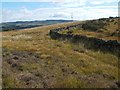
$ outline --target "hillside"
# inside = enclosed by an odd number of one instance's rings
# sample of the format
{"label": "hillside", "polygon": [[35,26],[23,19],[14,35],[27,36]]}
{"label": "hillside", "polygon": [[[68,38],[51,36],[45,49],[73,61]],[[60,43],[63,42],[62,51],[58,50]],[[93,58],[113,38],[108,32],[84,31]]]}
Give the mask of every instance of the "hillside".
{"label": "hillside", "polygon": [[85,21],[79,24],[66,26],[64,27],[59,28],[51,30],[50,31],[50,36],[52,39],[65,40],[66,40],[66,39],[75,44],[80,44],[78,43],[84,44],[84,46],[85,48],[94,50],[101,51],[105,53],[108,52],[106,53],[111,53],[118,56],[119,58],[120,56],[120,30],[118,28],[118,17],[111,17],[109,18],[103,18],[96,20]]}
{"label": "hillside", "polygon": [[66,34],[71,34],[80,35],[84,35],[90,37],[94,37],[106,40],[115,40],[120,41],[119,37],[120,39],[120,30],[118,28],[118,18],[101,18],[103,19],[94,20],[86,21],[82,26],[78,28],[74,28],[70,30],[66,30],[68,29],[62,31],[61,33]]}
{"label": "hillside", "polygon": [[[3,45],[2,50],[3,48],[3,68],[2,72],[3,80],[3,84],[2,84],[4,88],[8,87],[13,88],[116,88],[120,87],[120,81],[117,79],[120,78],[118,74],[119,70],[118,67],[118,63],[119,57],[111,53],[107,52],[101,52],[103,51],[89,49],[84,47],[84,43],[78,43],[76,44],[66,39],[52,39],[50,35],[50,31],[55,29],[67,27],[77,25],[83,26],[87,24],[87,22],[89,23],[89,21],[81,21],[82,22],[72,22],[61,24],[57,24],[27,29],[17,31],[13,31],[3,32],[2,35],[3,40],[2,41]],[[112,41],[114,36],[116,41],[119,36],[116,36],[116,34],[120,30],[116,30],[118,26],[111,26],[112,24],[112,20],[109,25],[105,26],[107,30],[103,31],[104,27],[100,28],[98,32],[95,28],[94,30],[96,31],[91,31],[90,26],[87,30],[86,28],[88,27],[84,27],[85,30],[78,30],[81,28],[75,28],[75,30],[72,29],[72,32],[68,31],[69,30],[60,31],[60,33],[65,34],[77,34],[81,35],[90,36],[97,38],[97,32],[98,34],[102,34],[104,39],[106,39],[106,33],[110,33],[110,38]],[[115,33],[112,37],[111,36],[112,33]],[[111,19],[110,18],[107,20],[111,20]],[[116,17],[115,20],[117,21]],[[117,24],[114,25],[118,25],[118,22]],[[96,23],[95,26],[97,26]]]}
{"label": "hillside", "polygon": [[1,26],[0,31],[7,31],[16,30],[28,28],[38,27],[48,25],[60,23],[71,22],[73,21],[71,20],[43,20],[39,21],[23,21],[9,22],[5,22],[0,24],[0,28]]}

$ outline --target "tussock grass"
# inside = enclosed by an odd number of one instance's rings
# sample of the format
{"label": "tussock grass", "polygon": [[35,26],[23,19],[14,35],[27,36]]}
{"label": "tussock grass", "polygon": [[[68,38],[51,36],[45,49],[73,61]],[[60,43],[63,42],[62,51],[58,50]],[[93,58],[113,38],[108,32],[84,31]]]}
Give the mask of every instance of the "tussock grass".
{"label": "tussock grass", "polygon": [[[84,48],[84,44],[79,43],[78,45],[73,44],[66,40],[67,41],[60,41],[51,39],[48,34],[51,29],[65,26],[67,25],[79,23],[80,22],[73,22],[71,23],[59,24],[47,26],[39,27],[31,29],[28,29],[24,30],[3,32],[3,48],[4,48],[8,49],[8,53],[12,55],[12,52],[17,51],[26,51],[31,52],[38,53],[40,57],[38,61],[39,62],[31,61],[28,62],[24,61],[18,62],[18,65],[21,65],[22,71],[18,71],[14,68],[11,67],[11,64],[7,63],[6,58],[7,56],[4,57],[3,66],[3,86],[6,87],[25,87],[23,88],[30,87],[40,87],[38,88],[45,87],[50,87],[55,88],[53,87],[60,88],[58,87],[69,88],[83,88],[90,87],[94,88],[105,87],[112,85],[110,83],[115,81],[118,80],[118,58],[115,56],[111,54],[105,53],[98,51],[94,51],[88,50]],[[27,86],[26,83],[19,78],[21,74],[22,75],[26,77],[30,77],[28,74],[30,73],[31,77],[31,81]],[[21,39],[22,37],[15,40],[9,37],[19,36],[23,36],[22,35],[31,37],[32,38]],[[14,78],[16,78],[17,82],[18,83],[15,83]],[[106,78],[103,77],[103,75],[106,75]],[[12,77],[10,76],[8,75],[12,75]],[[86,33],[88,32],[83,32]],[[95,83],[93,82],[96,81]]]}
{"label": "tussock grass", "polygon": [[[84,35],[90,37],[94,37],[107,40],[115,40],[120,41],[120,37],[117,36],[119,35],[115,35],[113,34],[117,33],[118,27],[118,19],[117,18],[115,19],[109,19],[108,23],[107,21],[100,21],[97,20],[97,23],[100,22],[99,24],[102,22],[103,22],[106,24],[103,25],[103,23],[102,24],[101,23],[102,27],[100,25],[100,28],[98,24],[98,26],[95,24],[93,23],[96,23],[96,21],[88,21],[87,23],[86,21],[86,26],[88,24],[89,25],[86,29],[81,28],[83,27],[79,28],[73,28],[75,29],[61,31],[60,33],[65,34],[71,34],[80,35]],[[99,29],[97,29],[93,30],[95,29],[91,30],[92,28],[92,26],[90,25],[93,25],[93,29],[95,27]],[[90,31],[88,27],[91,27],[91,28]],[[90,22],[90,24],[88,23]]]}

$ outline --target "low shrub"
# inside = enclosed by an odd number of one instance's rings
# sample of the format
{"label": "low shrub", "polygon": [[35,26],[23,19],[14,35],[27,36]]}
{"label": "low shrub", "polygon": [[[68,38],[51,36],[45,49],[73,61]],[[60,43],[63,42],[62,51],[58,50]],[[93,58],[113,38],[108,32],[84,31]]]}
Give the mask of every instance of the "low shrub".
{"label": "low shrub", "polygon": [[82,25],[82,27],[84,30],[95,31],[96,31],[103,28],[105,24],[103,21],[90,21],[86,22],[86,23]]}
{"label": "low shrub", "polygon": [[66,33],[68,34],[72,34],[73,32],[74,31],[70,30]]}

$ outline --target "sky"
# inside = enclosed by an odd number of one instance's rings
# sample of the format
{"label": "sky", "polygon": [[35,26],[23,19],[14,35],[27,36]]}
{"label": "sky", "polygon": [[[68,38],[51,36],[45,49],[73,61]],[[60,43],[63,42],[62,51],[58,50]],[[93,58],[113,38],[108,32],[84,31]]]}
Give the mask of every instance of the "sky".
{"label": "sky", "polygon": [[100,18],[104,18],[112,16],[114,17],[118,16],[118,4],[119,0],[19,0],[21,1],[15,0],[2,0],[2,2],[0,4],[1,8],[2,7],[0,19],[1,22],[6,22],[23,21],[41,20],[57,20],[62,19],[67,20],[71,20],[71,16],[73,16],[73,20],[87,20]]}

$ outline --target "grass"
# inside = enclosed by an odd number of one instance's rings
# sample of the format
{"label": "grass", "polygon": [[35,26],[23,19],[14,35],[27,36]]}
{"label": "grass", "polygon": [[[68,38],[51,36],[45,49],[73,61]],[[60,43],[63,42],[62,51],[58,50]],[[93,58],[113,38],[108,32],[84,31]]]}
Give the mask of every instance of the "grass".
{"label": "grass", "polygon": [[10,76],[8,77],[6,77],[3,81],[3,85],[8,86],[5,88],[10,88],[14,87],[15,82],[14,84],[14,78]]}
{"label": "grass", "polygon": [[[108,33],[102,33],[89,31],[79,30],[71,30],[72,33],[70,34],[80,35],[84,35],[90,37],[94,37],[102,39],[111,40],[115,40],[119,41],[119,38],[115,36],[108,36]],[[67,34],[71,31],[65,30],[63,31],[59,32],[63,34]]]}
{"label": "grass", "polygon": [[119,37],[113,35],[112,37],[112,33],[116,32],[116,31],[118,28],[118,24],[114,24],[115,22],[119,22],[118,21],[117,19],[112,19],[115,21],[110,22],[110,21],[105,23],[107,24],[102,28],[99,29],[95,31],[84,30],[83,28],[78,28],[80,29],[75,28],[71,30],[65,30],[60,32],[60,33],[65,34],[71,34],[80,35],[84,35],[90,37],[94,37],[107,40],[115,40],[120,41],[119,38]]}
{"label": "grass", "polygon": [[62,87],[65,88],[69,88],[67,87],[72,88],[77,88],[75,87],[79,88],[84,87],[85,83],[86,82],[81,81],[78,79],[72,76],[69,76],[63,80],[59,80],[55,85],[55,87],[59,88],[57,87],[61,88]]}
{"label": "grass", "polygon": [[[89,87],[87,88],[93,87],[91,88],[107,87],[106,84],[107,83],[113,82],[115,80],[118,80],[118,68],[117,64],[119,59],[115,56],[111,54],[105,53],[99,51],[95,51],[87,50],[84,46],[83,44],[74,45],[68,41],[60,41],[51,39],[47,34],[48,34],[50,29],[61,27],[72,24],[75,24],[79,22],[77,22],[73,23],[59,24],[53,25],[40,27],[18,31],[13,31],[3,32],[3,48],[7,48],[9,53],[12,54],[13,51],[30,51],[36,53],[38,53],[40,56],[39,62],[35,62],[31,60],[29,62],[23,61],[18,63],[24,71],[15,70],[17,69],[11,67],[11,65],[6,62],[6,60],[3,61],[3,79],[4,87],[25,87],[23,88],[30,87],[40,87],[38,88],[45,87],[50,87],[55,88],[53,87],[60,88],[58,87],[69,88],[84,88]],[[30,77],[31,75],[31,81],[29,85],[25,85],[26,82],[22,81],[19,77]],[[103,78],[103,74],[108,75],[107,79]],[[14,78],[16,78],[16,80],[20,83],[14,83]],[[85,32],[81,31],[80,32],[86,33],[90,33],[94,34],[91,32]],[[114,77],[114,80],[110,79],[109,77]],[[16,36],[23,36],[24,34],[24,37],[17,38],[19,37]],[[32,37],[30,38],[24,38],[26,37]],[[96,83],[94,83],[94,79],[95,79]],[[37,72],[37,76],[35,75]],[[10,76],[8,75],[12,75],[12,77]],[[89,79],[90,77],[91,75],[91,79]],[[92,81],[91,82],[91,83],[88,82]],[[95,77],[97,78],[93,78],[94,77]]]}

